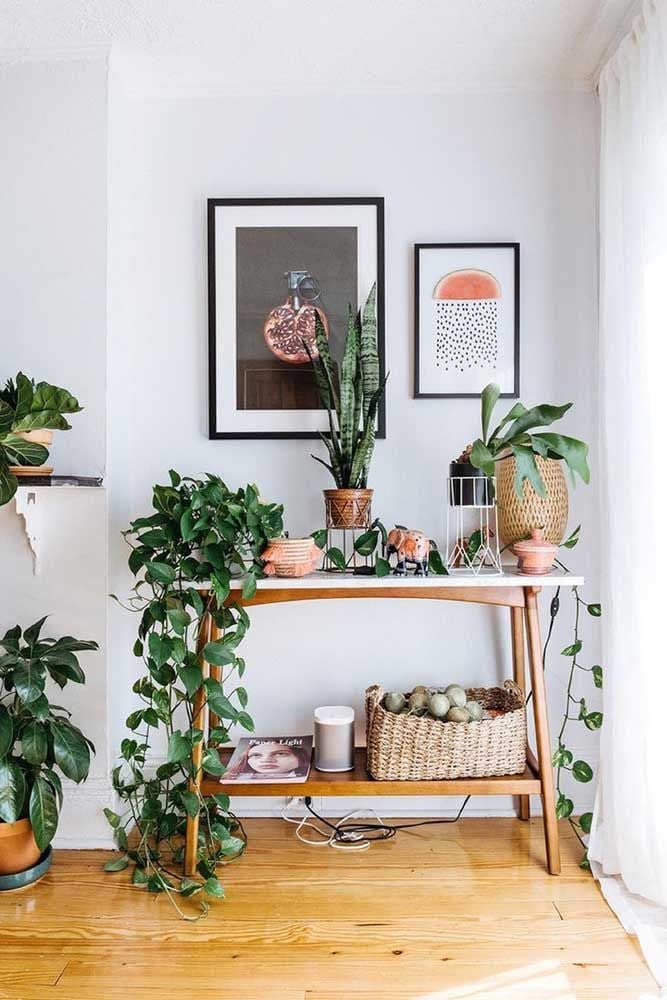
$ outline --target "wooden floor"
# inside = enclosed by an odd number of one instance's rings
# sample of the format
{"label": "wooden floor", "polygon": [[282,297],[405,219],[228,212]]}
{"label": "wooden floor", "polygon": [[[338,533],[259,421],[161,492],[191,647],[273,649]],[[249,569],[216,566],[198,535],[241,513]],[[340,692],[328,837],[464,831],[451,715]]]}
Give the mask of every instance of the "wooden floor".
{"label": "wooden floor", "polygon": [[216,1000],[474,1000],[610,1000],[656,996],[657,990],[634,940],[628,937],[607,907],[592,877],[578,867],[580,850],[566,823],[561,824],[564,867],[560,878],[546,874],[540,821],[466,819],[455,825],[426,827],[358,854],[301,846],[281,820],[249,820],[249,852],[226,871],[227,901],[213,903],[209,918],[192,925],[178,920],[167,900],[128,885],[127,872],[109,876],[101,871],[105,852],[57,852],[51,873],[37,886],[0,895],[0,998],[10,1000],[166,1000],[177,997]]}

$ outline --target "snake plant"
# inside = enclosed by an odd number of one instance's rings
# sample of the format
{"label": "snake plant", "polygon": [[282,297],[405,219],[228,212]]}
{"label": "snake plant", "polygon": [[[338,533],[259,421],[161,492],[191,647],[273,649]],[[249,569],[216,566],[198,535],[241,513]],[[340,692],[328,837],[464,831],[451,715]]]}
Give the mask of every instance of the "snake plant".
{"label": "snake plant", "polygon": [[365,488],[375,442],[375,424],[379,402],[383,394],[388,376],[380,377],[376,314],[376,288],[374,284],[363,308],[356,315],[349,306],[347,336],[338,380],[321,318],[315,314],[317,357],[309,350],[319,397],[328,414],[329,434],[319,433],[329,453],[329,463],[314,455],[314,459],[324,465],[332,475],[338,488]]}
{"label": "snake plant", "polygon": [[514,487],[517,497],[522,498],[524,481],[528,480],[540,497],[546,496],[546,489],[536,463],[536,456],[553,459],[562,459],[568,467],[573,483],[576,472],[586,484],[590,482],[590,473],[587,460],[588,446],[581,440],[555,433],[535,433],[535,429],[545,427],[562,418],[571,407],[571,403],[560,405],[543,404],[527,409],[518,401],[490,434],[489,429],[492,414],[500,396],[500,387],[493,383],[486,386],[481,395],[482,436],[475,441],[470,451],[470,463],[489,476],[493,476],[496,461],[513,456],[516,464]]}

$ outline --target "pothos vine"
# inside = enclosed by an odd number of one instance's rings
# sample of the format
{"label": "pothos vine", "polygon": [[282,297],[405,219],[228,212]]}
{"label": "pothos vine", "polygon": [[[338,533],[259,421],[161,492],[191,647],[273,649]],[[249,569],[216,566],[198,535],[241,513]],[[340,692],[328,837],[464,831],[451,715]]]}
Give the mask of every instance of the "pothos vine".
{"label": "pothos vine", "polygon": [[[577,819],[573,817],[574,803],[563,791],[563,774],[569,772],[576,781],[587,783],[593,779],[594,773],[590,764],[582,759],[575,760],[573,752],[566,744],[566,734],[570,723],[581,722],[591,731],[599,731],[603,722],[603,713],[599,711],[589,711],[585,697],[575,695],[578,672],[591,674],[595,687],[599,689],[603,687],[603,671],[600,665],[585,666],[579,659],[584,644],[580,634],[582,609],[595,618],[601,617],[601,605],[596,602],[586,602],[579,593],[579,588],[575,586],[572,590],[574,605],[573,641],[561,651],[562,655],[570,660],[566,696],[566,703],[557,739],[557,747],[553,757],[553,765],[556,769],[556,813],[558,819],[568,819],[584,850],[581,866],[589,869],[587,848],[582,836],[591,833],[592,813],[587,811]],[[543,651],[543,661],[546,666],[547,653],[552,637],[555,621],[560,609],[560,586],[550,604],[550,623]],[[563,544],[564,548],[573,549],[579,541],[580,525]],[[555,560],[566,573],[568,569],[560,560]]]}
{"label": "pothos vine", "polygon": [[[126,724],[132,735],[121,742],[121,764],[112,771],[113,785],[125,811],[104,810],[123,855],[105,864],[106,871],[117,872],[132,866],[132,883],[166,895],[186,919],[197,919],[208,911],[203,897],[221,898],[225,893],[216,868],[243,853],[246,843],[242,825],[229,810],[229,797],[222,793],[203,796],[198,787],[199,768],[193,764],[193,748],[202,743],[201,770],[214,778],[225,773],[217,748],[230,741],[230,731],[235,725],[252,732],[255,724],[246,710],[248,697],[241,681],[246,663],[236,652],[251,623],[242,605],[229,602],[232,575],[244,577],[242,598],[251,599],[263,570],[259,557],[269,540],[282,532],[282,506],[262,500],[254,484],[232,492],[219,477],[210,474],[201,481],[170,472],[170,484],[153,489],[153,514],[134,520],[124,535],[131,547],[129,567],[139,578],[127,607],[141,616],[133,653],[146,667],[132,687],[141,705],[128,716]],[[184,878],[173,870],[183,859],[182,840],[188,817],[200,817],[196,878]],[[206,733],[193,719],[192,700],[197,693],[220,722]],[[154,769],[149,765],[154,736],[166,736],[166,760]],[[199,913],[187,915],[177,901],[201,894]],[[203,626],[208,617],[222,634],[221,638],[203,636]],[[212,665],[212,676],[205,676],[202,662]],[[210,589],[208,598],[199,592],[206,581]]]}

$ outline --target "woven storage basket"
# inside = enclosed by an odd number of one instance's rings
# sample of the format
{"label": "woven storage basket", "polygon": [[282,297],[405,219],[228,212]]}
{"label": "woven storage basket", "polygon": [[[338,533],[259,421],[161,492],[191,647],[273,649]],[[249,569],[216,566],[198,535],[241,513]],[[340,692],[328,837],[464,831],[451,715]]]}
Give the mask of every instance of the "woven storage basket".
{"label": "woven storage basket", "polygon": [[468,700],[476,700],[486,709],[501,709],[505,713],[495,718],[466,723],[444,722],[424,716],[399,715],[388,712],[382,704],[385,691],[379,686],[372,686],[366,690],[367,746],[367,770],[377,780],[447,780],[469,777],[482,777],[521,773],[525,769],[526,751],[526,717],[524,694],[514,682],[507,680],[502,688],[467,688]]}
{"label": "woven storage basket", "polygon": [[498,522],[500,540],[503,545],[509,545],[519,540],[529,537],[533,528],[542,527],[545,539],[553,544],[559,545],[564,536],[568,519],[568,489],[561,461],[536,456],[536,463],[547,492],[545,497],[540,497],[529,482],[524,481],[522,500],[517,497],[514,488],[516,465],[514,457],[500,460],[496,465]]}
{"label": "woven storage basket", "polygon": [[343,529],[348,529],[369,527],[371,522],[371,504],[373,493],[373,489],[324,489],[326,517],[326,528]]}

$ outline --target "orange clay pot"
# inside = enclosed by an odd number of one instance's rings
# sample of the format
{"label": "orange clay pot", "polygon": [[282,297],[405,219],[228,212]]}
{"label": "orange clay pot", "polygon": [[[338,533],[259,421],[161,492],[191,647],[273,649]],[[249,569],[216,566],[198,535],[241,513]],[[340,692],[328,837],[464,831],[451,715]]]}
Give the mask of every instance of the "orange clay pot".
{"label": "orange clay pot", "polygon": [[512,550],[518,558],[518,572],[524,575],[546,575],[551,571],[558,546],[549,542],[544,539],[542,528],[533,528],[530,539],[517,542],[512,546]]}
{"label": "orange clay pot", "polygon": [[0,821],[0,875],[9,875],[19,873],[33,867],[39,860],[41,853],[35,841],[31,824],[29,819],[25,818],[9,824]]}

